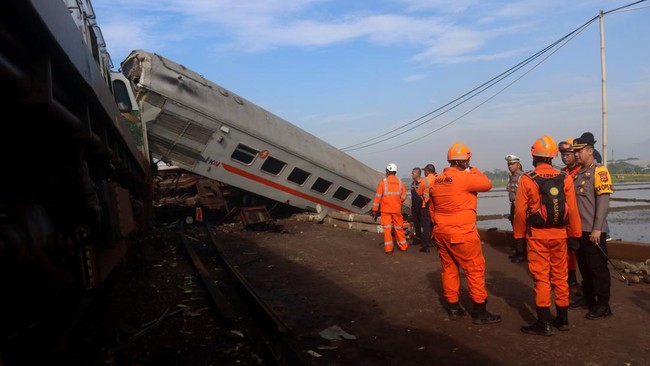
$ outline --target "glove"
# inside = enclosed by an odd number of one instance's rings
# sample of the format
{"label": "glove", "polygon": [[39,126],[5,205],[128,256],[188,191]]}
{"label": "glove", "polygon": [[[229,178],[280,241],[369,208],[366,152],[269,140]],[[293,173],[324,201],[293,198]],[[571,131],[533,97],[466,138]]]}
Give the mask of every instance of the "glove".
{"label": "glove", "polygon": [[379,212],[377,211],[373,211],[371,215],[372,215],[374,221],[376,222],[379,215]]}
{"label": "glove", "polygon": [[580,238],[575,238],[569,237],[567,241],[568,247],[569,250],[576,251],[579,249],[580,245]]}
{"label": "glove", "polygon": [[526,239],[524,238],[520,238],[522,239],[515,239],[515,249],[519,254],[523,254],[526,253]]}

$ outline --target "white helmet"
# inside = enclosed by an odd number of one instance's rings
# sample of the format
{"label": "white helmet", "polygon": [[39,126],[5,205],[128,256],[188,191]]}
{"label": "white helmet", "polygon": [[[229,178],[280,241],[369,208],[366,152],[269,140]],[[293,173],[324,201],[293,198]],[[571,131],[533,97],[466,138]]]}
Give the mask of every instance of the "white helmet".
{"label": "white helmet", "polygon": [[511,154],[507,155],[506,154],[505,160],[509,163],[520,162],[520,158],[515,155]]}
{"label": "white helmet", "polygon": [[389,163],[386,168],[387,171],[393,172],[397,172],[397,165],[393,163]]}

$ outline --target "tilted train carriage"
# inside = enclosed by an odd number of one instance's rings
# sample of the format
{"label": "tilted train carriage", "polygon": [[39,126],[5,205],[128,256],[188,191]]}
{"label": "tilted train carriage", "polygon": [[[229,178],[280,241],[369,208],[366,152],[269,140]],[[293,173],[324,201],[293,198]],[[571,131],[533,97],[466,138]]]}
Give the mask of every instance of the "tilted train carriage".
{"label": "tilted train carriage", "polygon": [[362,213],[370,210],[378,181],[384,176],[383,172],[371,168],[329,144],[281,118],[190,70],[159,55],[136,49],[121,63],[121,70],[131,81],[141,108],[141,117],[146,125],[149,148],[154,155],[187,170],[296,207],[316,212],[339,211]]}

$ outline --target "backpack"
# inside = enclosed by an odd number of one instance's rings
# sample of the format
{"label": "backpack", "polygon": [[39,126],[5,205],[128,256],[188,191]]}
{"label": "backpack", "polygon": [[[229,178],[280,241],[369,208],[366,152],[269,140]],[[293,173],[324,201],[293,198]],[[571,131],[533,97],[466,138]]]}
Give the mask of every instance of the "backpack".
{"label": "backpack", "polygon": [[562,170],[557,176],[550,178],[545,178],[538,175],[534,171],[525,172],[536,184],[539,188],[541,200],[540,210],[531,214],[528,218],[528,221],[531,226],[537,228],[556,228],[566,226],[568,222],[568,208],[564,188],[565,176],[568,174]]}

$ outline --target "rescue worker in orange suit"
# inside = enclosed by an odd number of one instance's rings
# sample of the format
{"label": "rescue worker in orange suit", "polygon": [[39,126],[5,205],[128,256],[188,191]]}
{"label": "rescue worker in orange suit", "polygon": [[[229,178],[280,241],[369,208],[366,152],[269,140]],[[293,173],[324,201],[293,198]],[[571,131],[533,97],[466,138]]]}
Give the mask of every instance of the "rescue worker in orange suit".
{"label": "rescue worker in orange suit", "polygon": [[[508,218],[512,226],[514,214],[514,203],[519,182],[520,177],[524,174],[520,159],[520,158],[512,154],[510,154],[505,157],[509,173],[509,180],[506,189],[510,203],[510,212]],[[518,263],[526,261],[526,253],[525,240],[517,240],[515,243],[515,253],[509,256],[509,258],[512,263]]]}
{"label": "rescue worker in orange suit", "polygon": [[[581,169],[581,165],[577,163],[572,144],[574,139],[569,137],[568,139],[559,143],[558,146],[562,161],[565,166],[562,170],[575,179],[577,172]],[[577,282],[576,271],[577,269],[576,252],[578,248],[569,246],[568,255],[568,283],[570,287],[577,286]]]}
{"label": "rescue worker in orange suit", "polygon": [[375,219],[380,213],[380,223],[383,229],[384,243],[384,249],[387,254],[392,254],[393,250],[393,244],[392,229],[394,229],[396,241],[398,246],[401,251],[406,251],[408,247],[403,227],[402,204],[406,198],[406,190],[405,185],[401,180],[396,177],[397,169],[397,164],[391,163],[386,166],[386,177],[379,182],[375,197],[373,202],[372,213]]}
{"label": "rescue worker in orange suit", "polygon": [[587,319],[596,319],[611,316],[612,312],[609,305],[611,285],[611,279],[608,266],[607,247],[607,233],[608,229],[607,220],[610,196],[613,192],[613,186],[610,174],[606,166],[601,166],[595,161],[594,152],[595,139],[592,133],[586,132],[574,140],[573,147],[578,162],[582,167],[576,174],[575,187],[582,226],[582,232],[577,253],[578,266],[583,279],[582,283],[583,297],[570,305],[576,307],[588,306],[589,311],[586,315]]}
{"label": "rescue worker in orange suit", "polygon": [[436,172],[434,164],[427,164],[424,169],[425,177],[420,182],[417,193],[421,198],[422,203],[421,206],[421,214],[422,238],[420,251],[426,253],[430,252],[430,243],[432,226],[432,222],[430,210],[430,202],[429,191],[434,181]]}
{"label": "rescue worker in orange suit", "polygon": [[[562,223],[550,226],[546,225],[540,226],[533,224],[531,217],[542,210],[543,205],[539,186],[528,174],[524,174],[520,180],[515,202],[513,232],[515,239],[526,239],[528,251],[528,266],[534,282],[537,321],[530,325],[525,325],[520,328],[523,333],[549,336],[553,334],[551,323],[563,332],[569,330],[568,320],[569,296],[567,258],[567,237],[579,238],[582,232],[573,179],[570,175],[564,173],[564,193],[569,224]],[[558,155],[558,145],[552,137],[545,135],[535,141],[530,149],[533,159],[534,173],[541,178],[553,178],[563,173],[552,167],[552,159]],[[557,316],[553,320],[550,309],[552,300],[551,290],[555,295],[555,305]],[[551,191],[559,192],[554,186]]]}
{"label": "rescue worker in orange suit", "polygon": [[476,227],[476,216],[478,192],[488,192],[492,187],[490,180],[478,169],[470,166],[471,150],[461,142],[455,142],[448,151],[447,158],[450,166],[445,168],[443,172],[435,177],[434,183],[430,189],[430,198],[433,211],[434,232],[433,237],[437,244],[442,266],[442,281],[443,293],[447,302],[450,319],[455,320],[464,315],[465,311],[459,303],[460,281],[459,266],[465,274],[473,307],[471,311],[472,323],[478,325],[501,322],[501,316],[487,311],[487,292],[485,288],[485,260],[478,231]]}

